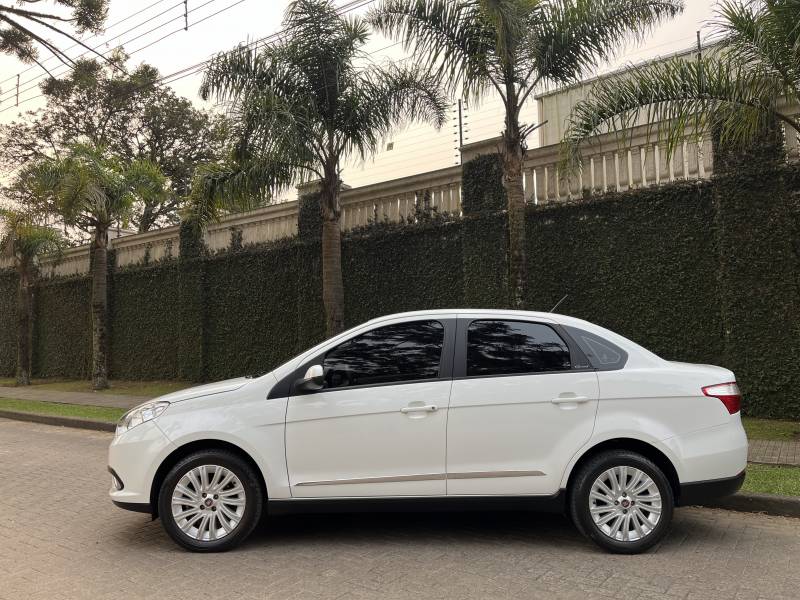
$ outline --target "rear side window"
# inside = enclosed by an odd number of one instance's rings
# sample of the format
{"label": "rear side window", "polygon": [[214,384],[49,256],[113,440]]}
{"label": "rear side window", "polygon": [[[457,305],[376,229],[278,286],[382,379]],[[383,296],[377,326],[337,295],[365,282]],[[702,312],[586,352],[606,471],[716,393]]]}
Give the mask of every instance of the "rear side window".
{"label": "rear side window", "polygon": [[611,342],[601,337],[589,332],[577,328],[566,326],[565,329],[586,356],[593,368],[600,370],[613,370],[622,369],[627,361],[628,355],[624,350]]}
{"label": "rear side window", "polygon": [[478,320],[470,323],[467,330],[467,376],[482,376],[549,372],[572,369],[569,348],[562,338],[550,327],[545,324],[516,321]]}
{"label": "rear side window", "polygon": [[328,352],[322,362],[327,389],[361,385],[373,385],[435,378],[439,376],[440,363],[444,336],[444,325],[438,321],[412,321],[378,328],[347,341]]}

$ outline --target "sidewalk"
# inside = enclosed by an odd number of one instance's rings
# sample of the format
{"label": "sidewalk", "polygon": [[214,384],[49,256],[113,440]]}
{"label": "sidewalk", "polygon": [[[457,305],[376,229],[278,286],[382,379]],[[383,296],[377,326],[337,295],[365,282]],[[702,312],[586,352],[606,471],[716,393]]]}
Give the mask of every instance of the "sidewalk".
{"label": "sidewalk", "polygon": [[10,387],[0,386],[0,397],[14,399],[38,401],[117,408],[126,410],[149,400],[149,397],[97,393],[93,392],[69,392],[37,389],[36,387]]}
{"label": "sidewalk", "polygon": [[751,439],[749,443],[748,461],[755,463],[789,465],[800,466],[800,441],[788,440],[783,441],[773,440]]}

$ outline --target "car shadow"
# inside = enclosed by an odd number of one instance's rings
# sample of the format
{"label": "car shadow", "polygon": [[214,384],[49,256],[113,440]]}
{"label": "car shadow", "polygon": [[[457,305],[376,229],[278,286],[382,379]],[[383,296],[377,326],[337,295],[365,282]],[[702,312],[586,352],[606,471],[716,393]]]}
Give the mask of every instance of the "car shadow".
{"label": "car shadow", "polygon": [[434,511],[430,512],[392,512],[266,516],[247,541],[246,546],[319,542],[349,543],[398,538],[408,542],[445,539],[451,543],[483,541],[487,542],[514,539],[530,541],[535,538],[545,543],[562,545],[566,543],[578,547],[590,544],[576,530],[569,519],[562,515],[519,511],[481,511],[447,512]]}

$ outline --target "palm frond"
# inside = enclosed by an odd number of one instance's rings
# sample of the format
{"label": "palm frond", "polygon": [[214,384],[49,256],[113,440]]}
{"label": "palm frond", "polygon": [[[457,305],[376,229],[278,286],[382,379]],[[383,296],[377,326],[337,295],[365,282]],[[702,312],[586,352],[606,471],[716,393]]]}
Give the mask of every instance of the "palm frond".
{"label": "palm frond", "polygon": [[683,0],[552,0],[542,4],[542,10],[536,14],[529,38],[527,50],[535,71],[542,80],[561,84],[574,82],[615,56],[624,45],[624,41],[641,41],[658,25],[683,11]]}
{"label": "palm frond", "polygon": [[722,39],[728,56],[741,64],[746,64],[754,68],[763,69],[782,79],[785,85],[796,90],[800,90],[800,0],[784,0],[780,2],[747,2],[724,0],[717,9],[715,23],[716,36]]}
{"label": "palm frond", "polygon": [[337,117],[340,147],[348,154],[357,153],[362,160],[377,150],[379,145],[396,124],[414,121],[432,123],[437,129],[446,122],[449,101],[439,86],[436,78],[417,67],[400,67],[393,65],[386,67],[375,67],[363,73],[356,84],[343,94]]}
{"label": "palm frond", "polygon": [[406,49],[413,52],[421,67],[434,73],[447,87],[450,92],[461,92],[466,96],[478,96],[490,85],[490,72],[488,67],[496,50],[497,37],[481,15],[479,2],[475,1],[421,0],[386,0],[380,7],[369,12],[368,21],[381,33],[401,39]]}
{"label": "palm frond", "polygon": [[301,165],[294,165],[280,162],[276,160],[253,159],[243,164],[210,164],[199,167],[196,172],[191,191],[184,212],[184,217],[193,223],[200,229],[204,229],[227,213],[251,210],[266,204],[271,196],[289,187],[292,182],[299,183],[307,174],[307,170]]}
{"label": "palm frond", "polygon": [[39,258],[46,254],[58,257],[66,246],[66,240],[60,232],[51,227],[39,224],[30,212],[5,208],[0,208],[0,217],[4,224],[4,232],[0,240],[0,253],[17,259],[22,264],[34,266]]}
{"label": "palm frond", "polygon": [[777,103],[785,90],[780,82],[757,70],[709,56],[701,61],[688,62],[680,58],[654,63],[631,71],[618,78],[601,80],[593,87],[589,98],[576,104],[572,111],[564,141],[564,150],[573,163],[577,161],[581,147],[594,135],[608,131],[619,131],[632,127],[644,116],[651,127],[657,129],[659,137],[666,142],[668,155],[672,153],[680,141],[685,138],[688,126],[700,132],[709,128],[719,133],[719,144],[729,147],[740,147],[753,140],[777,119],[798,125],[792,119],[780,113]]}

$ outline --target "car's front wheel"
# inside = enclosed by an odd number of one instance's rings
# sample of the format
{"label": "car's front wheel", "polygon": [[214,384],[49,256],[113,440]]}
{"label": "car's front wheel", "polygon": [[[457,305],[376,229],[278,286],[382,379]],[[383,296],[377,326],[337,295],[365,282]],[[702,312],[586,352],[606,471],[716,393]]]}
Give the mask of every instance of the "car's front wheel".
{"label": "car's front wheel", "polygon": [[250,534],[260,518],[263,501],[263,496],[257,475],[249,464],[236,454],[222,450],[213,449],[194,453],[182,459],[169,471],[162,484],[159,495],[159,515],[166,531],[175,542],[190,550],[201,552],[215,552],[228,550],[239,544]]}
{"label": "car's front wheel", "polygon": [[636,452],[617,450],[603,453],[591,459],[580,468],[573,483],[570,496],[570,513],[579,530],[600,546],[612,552],[631,554],[641,552],[653,546],[666,535],[672,518],[674,503],[672,489],[666,476],[654,462]]}

